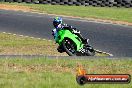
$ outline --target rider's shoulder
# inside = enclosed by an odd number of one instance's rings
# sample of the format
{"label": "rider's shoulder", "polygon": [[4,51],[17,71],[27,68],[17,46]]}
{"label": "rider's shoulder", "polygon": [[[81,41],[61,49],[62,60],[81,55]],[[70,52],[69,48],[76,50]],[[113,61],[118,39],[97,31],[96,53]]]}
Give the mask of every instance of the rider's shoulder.
{"label": "rider's shoulder", "polygon": [[56,31],[58,29],[55,28],[53,29],[52,30],[52,31]]}
{"label": "rider's shoulder", "polygon": [[56,28],[51,29],[54,30],[56,30]]}
{"label": "rider's shoulder", "polygon": [[67,24],[63,24],[64,27],[68,27],[72,28],[72,26]]}

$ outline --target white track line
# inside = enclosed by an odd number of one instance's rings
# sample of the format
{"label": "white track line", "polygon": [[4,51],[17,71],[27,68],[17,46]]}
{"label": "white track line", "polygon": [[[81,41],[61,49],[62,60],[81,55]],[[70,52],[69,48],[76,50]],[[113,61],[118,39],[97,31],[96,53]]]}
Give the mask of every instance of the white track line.
{"label": "white track line", "polygon": [[15,35],[16,37],[16,34],[12,34]]}
{"label": "white track line", "polygon": [[33,38],[35,37],[31,37],[29,38]]}
{"label": "white track line", "polygon": [[94,49],[96,52],[109,55],[109,56],[113,56],[113,54],[105,52],[95,49]]}
{"label": "white track line", "polygon": [[42,39],[45,40],[47,39]]}
{"label": "white track line", "polygon": [[13,33],[8,33],[10,35]]}
{"label": "white track line", "polygon": [[[27,36],[16,34],[4,32],[2,32],[2,33],[11,35],[23,37],[35,39],[42,40],[46,41],[45,40],[47,39],[39,38],[38,38]],[[47,41],[51,41],[53,40],[49,40]]]}
{"label": "white track line", "polygon": [[23,37],[25,35],[20,35],[18,36]]}
{"label": "white track line", "polygon": [[30,37],[28,36],[23,36],[26,37]]}
{"label": "white track line", "polygon": [[1,32],[5,34],[7,32]]}

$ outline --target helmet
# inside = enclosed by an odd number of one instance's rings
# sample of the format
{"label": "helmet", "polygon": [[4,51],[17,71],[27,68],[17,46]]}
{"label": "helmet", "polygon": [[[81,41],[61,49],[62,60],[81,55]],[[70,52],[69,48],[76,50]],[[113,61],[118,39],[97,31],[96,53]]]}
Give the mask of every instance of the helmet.
{"label": "helmet", "polygon": [[56,29],[60,23],[61,25],[62,23],[62,18],[60,17],[55,17],[53,21],[53,24]]}

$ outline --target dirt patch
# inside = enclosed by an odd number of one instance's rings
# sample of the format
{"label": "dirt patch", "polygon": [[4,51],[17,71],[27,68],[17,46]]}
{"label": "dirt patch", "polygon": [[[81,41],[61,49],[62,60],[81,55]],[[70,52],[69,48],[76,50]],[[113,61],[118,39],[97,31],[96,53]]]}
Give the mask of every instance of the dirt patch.
{"label": "dirt patch", "polygon": [[[68,16],[62,15],[58,15],[56,16],[68,17],[75,18],[84,19],[89,21],[102,22],[107,23],[118,24],[125,25],[132,26],[132,23],[123,21],[117,21],[104,19],[91,18],[87,18],[83,17],[85,18],[74,16]],[[57,15],[55,14],[50,14],[53,15]]]}
{"label": "dirt patch", "polygon": [[10,10],[21,11],[34,11],[34,10],[28,7],[24,6],[12,5],[10,5],[0,4],[0,9]]}

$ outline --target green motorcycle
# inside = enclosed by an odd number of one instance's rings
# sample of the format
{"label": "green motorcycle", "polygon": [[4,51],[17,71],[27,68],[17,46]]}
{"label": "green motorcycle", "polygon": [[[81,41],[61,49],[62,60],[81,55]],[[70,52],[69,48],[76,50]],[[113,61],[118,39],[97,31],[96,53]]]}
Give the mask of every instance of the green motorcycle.
{"label": "green motorcycle", "polygon": [[59,46],[57,50],[59,50],[57,51],[61,53],[65,52],[70,56],[94,56],[95,54],[95,50],[88,44],[84,44],[81,39],[82,38],[78,38],[80,37],[78,36],[74,33],[73,33],[67,29],[65,27],[63,30],[59,30],[56,35],[55,37],[54,35],[54,38],[57,44],[58,42]]}

